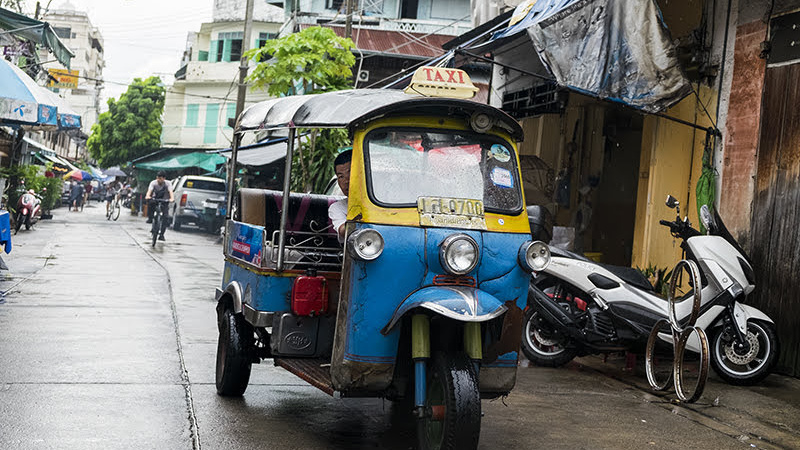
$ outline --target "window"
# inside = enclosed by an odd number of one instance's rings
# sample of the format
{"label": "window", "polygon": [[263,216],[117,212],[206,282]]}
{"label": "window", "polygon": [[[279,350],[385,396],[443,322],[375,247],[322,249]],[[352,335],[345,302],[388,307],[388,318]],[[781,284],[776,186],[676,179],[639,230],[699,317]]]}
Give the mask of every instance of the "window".
{"label": "window", "polygon": [[416,207],[419,197],[455,198],[481,200],[488,211],[514,213],[522,210],[522,196],[513,149],[507,142],[488,135],[458,131],[399,128],[384,128],[371,131],[365,139],[367,182],[370,197],[379,205],[391,207]]}
{"label": "window", "polygon": [[53,27],[53,29],[56,34],[59,38],[68,39],[75,36],[71,33],[71,28],[69,27]]}
{"label": "window", "polygon": [[223,32],[218,34],[217,49],[217,57],[216,61],[225,61],[223,62],[237,61],[241,58],[242,46],[243,32]]}
{"label": "window", "polygon": [[204,132],[204,144],[215,144],[216,142],[219,119],[219,114],[220,104],[206,104],[206,112]]}
{"label": "window", "polygon": [[230,128],[228,119],[233,118],[235,118],[236,108],[236,104],[234,103],[228,103],[227,106],[225,125],[226,127]]}
{"label": "window", "polygon": [[186,124],[185,122],[186,127],[198,127],[199,104],[187,104],[186,111]]}
{"label": "window", "polygon": [[272,33],[260,32],[259,35],[258,39],[256,43],[257,44],[257,48],[260,48],[264,46],[268,40],[274,39],[278,38],[276,33]]}
{"label": "window", "polygon": [[417,19],[418,4],[418,0],[401,0],[400,13],[400,18],[413,19]]}

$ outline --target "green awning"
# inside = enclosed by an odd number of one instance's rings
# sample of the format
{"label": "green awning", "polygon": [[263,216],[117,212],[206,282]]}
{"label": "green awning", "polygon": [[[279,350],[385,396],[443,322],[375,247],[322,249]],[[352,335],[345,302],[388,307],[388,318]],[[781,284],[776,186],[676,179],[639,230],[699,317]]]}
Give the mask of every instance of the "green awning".
{"label": "green awning", "polygon": [[212,172],[216,170],[218,165],[225,163],[226,158],[218,154],[211,154],[203,152],[194,152],[175,156],[171,156],[163,159],[133,164],[135,168],[155,171],[162,170],[178,170],[191,167],[198,167],[208,172]]}
{"label": "green awning", "polygon": [[28,40],[47,48],[53,53],[58,61],[68,69],[70,68],[70,61],[74,54],[59,38],[49,23],[39,21],[0,7],[0,29],[20,38]]}

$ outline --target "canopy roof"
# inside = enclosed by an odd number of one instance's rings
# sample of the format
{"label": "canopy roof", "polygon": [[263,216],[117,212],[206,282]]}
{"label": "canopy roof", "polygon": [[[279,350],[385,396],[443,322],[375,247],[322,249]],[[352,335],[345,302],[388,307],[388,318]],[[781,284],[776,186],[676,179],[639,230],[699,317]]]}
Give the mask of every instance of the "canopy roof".
{"label": "canopy roof", "polygon": [[34,42],[47,48],[55,55],[57,60],[68,69],[70,68],[70,61],[74,54],[58,37],[50,24],[36,20],[26,16],[6,9],[0,8],[0,29],[4,30],[18,37]]}
{"label": "canopy roof", "polygon": [[294,96],[268,100],[254,105],[245,110],[239,118],[236,125],[236,132],[264,129],[293,128],[350,128],[378,118],[390,115],[435,115],[445,117],[470,117],[475,113],[485,113],[493,120],[495,124],[509,132],[512,137],[518,141],[523,140],[523,131],[518,122],[502,111],[488,105],[467,100],[427,97],[407,94],[399,90],[381,89],[356,89],[317,94]]}
{"label": "canopy roof", "polygon": [[217,165],[225,163],[226,159],[222,156],[218,154],[211,154],[203,152],[195,152],[186,154],[170,156],[162,159],[138,163],[135,164],[135,168],[155,171],[162,170],[173,170],[182,169],[190,167],[198,167],[209,172],[216,171]]}

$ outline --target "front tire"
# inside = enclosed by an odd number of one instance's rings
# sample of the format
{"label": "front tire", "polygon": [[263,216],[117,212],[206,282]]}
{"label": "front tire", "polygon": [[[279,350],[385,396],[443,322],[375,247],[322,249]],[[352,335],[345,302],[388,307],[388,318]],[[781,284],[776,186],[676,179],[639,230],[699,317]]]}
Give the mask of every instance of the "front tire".
{"label": "front tire", "polygon": [[117,221],[120,215],[121,211],[121,207],[119,202],[115,201],[113,205],[113,209],[111,212],[111,218],[115,221]]}
{"label": "front tire", "polygon": [[417,431],[420,450],[468,450],[477,448],[480,433],[481,407],[478,379],[473,363],[465,353],[440,353],[435,356],[428,375],[425,410],[440,413],[435,419],[430,413],[424,419],[418,419]]}
{"label": "front tire", "polygon": [[181,229],[181,224],[182,226],[180,219],[176,216],[174,216],[173,221],[173,227],[174,231],[180,231]]}
{"label": "front tire", "polygon": [[747,345],[743,346],[737,340],[735,333],[728,331],[725,327],[721,327],[716,330],[711,341],[711,364],[715,371],[722,379],[731,384],[748,386],[756,384],[762,380],[769,374],[777,359],[779,344],[774,324],[761,321],[747,321]]}
{"label": "front tire", "polygon": [[29,231],[32,226],[31,218],[30,214],[25,217],[25,229]]}
{"label": "front tire", "polygon": [[247,388],[251,371],[252,359],[248,354],[254,343],[254,332],[251,326],[245,321],[243,315],[235,314],[232,309],[226,308],[220,320],[219,327],[219,337],[216,358],[216,385],[217,393],[222,396],[242,396]]}
{"label": "front tire", "polygon": [[537,366],[550,367],[559,367],[571,361],[577,354],[577,349],[571,346],[571,342],[569,338],[558,333],[551,324],[547,323],[534,308],[528,308],[524,316],[522,342],[522,351],[529,360]]}

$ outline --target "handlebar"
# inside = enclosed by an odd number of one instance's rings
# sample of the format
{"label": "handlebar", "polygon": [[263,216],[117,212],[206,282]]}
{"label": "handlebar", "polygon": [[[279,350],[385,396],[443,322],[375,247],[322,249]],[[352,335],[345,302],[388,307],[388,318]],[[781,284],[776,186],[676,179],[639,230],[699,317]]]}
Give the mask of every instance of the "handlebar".
{"label": "handlebar", "polygon": [[673,223],[669,221],[663,220],[663,219],[659,221],[659,224],[665,226],[671,227]]}

